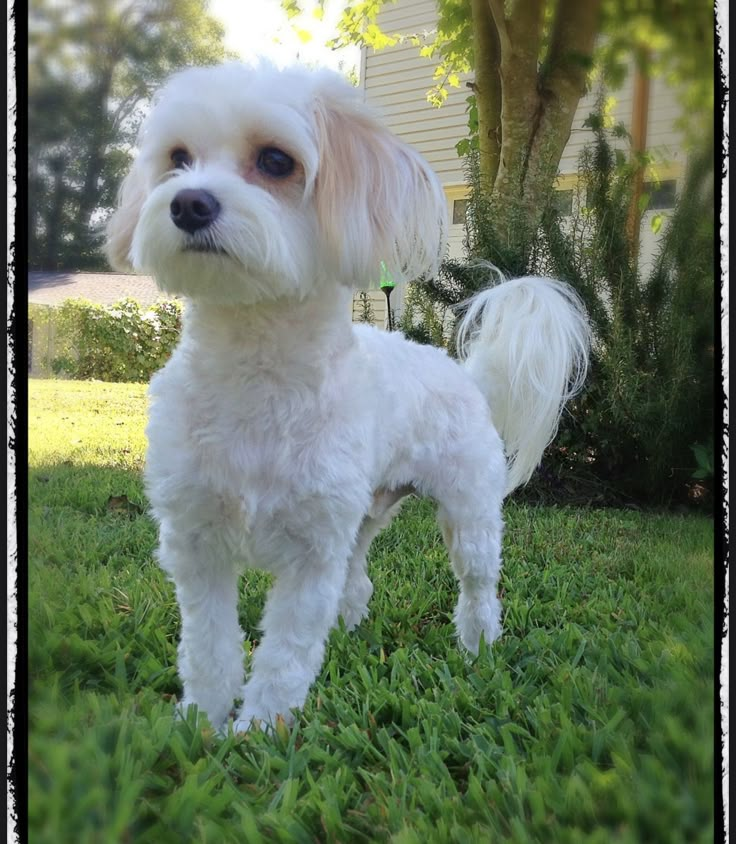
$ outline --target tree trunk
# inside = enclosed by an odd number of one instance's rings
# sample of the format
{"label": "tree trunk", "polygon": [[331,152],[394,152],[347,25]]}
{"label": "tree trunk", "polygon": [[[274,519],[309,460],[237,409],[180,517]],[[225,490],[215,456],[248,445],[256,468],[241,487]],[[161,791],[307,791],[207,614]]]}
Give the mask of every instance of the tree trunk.
{"label": "tree trunk", "polygon": [[542,32],[544,6],[542,0],[517,0],[507,18],[503,0],[489,0],[493,21],[498,33],[501,53],[500,64],[500,76],[502,100],[501,119],[501,145],[499,166],[494,185],[497,233],[505,244],[511,245],[516,239],[527,240],[523,235],[524,221],[528,214],[524,207],[526,201],[523,188],[525,163],[538,107],[537,74]]}
{"label": "tree trunk", "polygon": [[599,20],[600,0],[560,0],[552,28],[547,59],[541,68],[539,58],[542,44],[544,4],[541,0],[516,0],[507,16],[505,10],[509,5],[502,0],[487,0],[500,47],[500,75],[502,102],[500,159],[493,188],[497,217],[497,234],[509,245],[528,242],[539,224],[544,207],[544,201],[555,179],[561,157],[568,140],[577,105],[584,92]]}
{"label": "tree trunk", "polygon": [[111,95],[113,71],[113,67],[109,66],[103,70],[102,75],[94,92],[95,110],[98,114],[94,132],[89,142],[85,176],[79,199],[79,211],[77,219],[78,223],[80,240],[84,239],[85,234],[89,228],[91,217],[97,205],[99,196],[98,181],[101,174],[105,155],[109,140],[109,123],[108,106]]}
{"label": "tree trunk", "polygon": [[484,190],[490,192],[496,179],[500,159],[501,137],[501,82],[499,73],[500,49],[498,33],[489,14],[488,0],[472,0],[473,40],[475,79],[473,86],[478,114],[478,126],[480,169],[481,182]]}
{"label": "tree trunk", "polygon": [[568,142],[578,104],[586,89],[587,78],[592,62],[592,53],[599,23],[600,0],[560,0],[553,28],[548,58],[540,73],[538,89],[538,106],[529,142],[523,187],[528,207],[536,210],[531,222],[536,225],[543,209],[542,199],[549,192],[556,177],[561,157]]}
{"label": "tree trunk", "polygon": [[63,157],[60,156],[52,160],[52,164],[54,175],[54,186],[51,194],[53,198],[46,221],[46,236],[45,251],[41,263],[42,269],[53,270],[58,269],[60,264],[59,255],[59,245],[61,241],[65,195],[64,173],[67,163]]}

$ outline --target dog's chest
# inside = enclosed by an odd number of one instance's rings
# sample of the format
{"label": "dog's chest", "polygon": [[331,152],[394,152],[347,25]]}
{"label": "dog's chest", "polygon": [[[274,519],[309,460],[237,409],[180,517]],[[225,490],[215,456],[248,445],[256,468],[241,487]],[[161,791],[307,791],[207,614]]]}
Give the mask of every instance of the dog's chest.
{"label": "dog's chest", "polygon": [[301,497],[315,491],[332,472],[327,471],[334,434],[329,423],[330,413],[321,396],[296,385],[261,382],[238,384],[181,385],[172,379],[157,384],[148,427],[150,475],[171,478],[169,487],[175,489],[184,484],[203,489],[232,502],[247,501],[248,511],[271,511],[287,498]]}
{"label": "dog's chest", "polygon": [[304,469],[319,448],[319,439],[314,436],[315,428],[314,414],[302,404],[299,413],[290,412],[288,398],[259,395],[240,398],[236,396],[222,398],[216,403],[195,406],[188,424],[187,436],[196,466],[204,481],[234,492],[246,488],[263,496],[277,493],[282,487],[291,487],[296,476],[302,474]]}
{"label": "dog's chest", "polygon": [[291,392],[254,396],[231,394],[179,393],[175,403],[161,400],[172,395],[158,384],[148,428],[147,490],[158,521],[176,523],[177,530],[192,531],[217,525],[216,536],[232,556],[243,559],[250,565],[276,571],[277,561],[294,557],[285,551],[285,545],[300,543],[311,548],[316,540],[312,535],[319,524],[351,524],[345,513],[368,506],[370,495],[364,473],[358,462],[345,457],[360,451],[344,433],[344,424],[314,399]]}

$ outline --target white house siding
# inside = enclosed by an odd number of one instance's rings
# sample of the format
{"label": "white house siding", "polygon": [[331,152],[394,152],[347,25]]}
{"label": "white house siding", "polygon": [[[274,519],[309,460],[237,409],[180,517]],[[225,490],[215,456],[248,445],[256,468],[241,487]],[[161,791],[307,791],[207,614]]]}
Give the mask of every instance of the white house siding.
{"label": "white house siding", "polygon": [[[454,147],[467,133],[467,99],[470,94],[463,81],[461,88],[449,88],[449,97],[440,109],[427,102],[427,92],[434,87],[433,73],[436,65],[433,60],[421,57],[417,46],[405,41],[380,51],[363,49],[361,63],[361,84],[367,102],[373,106],[389,129],[416,149],[430,164],[439,177],[448,197],[448,212],[451,219],[453,199],[465,196],[462,162]],[[437,17],[436,0],[413,0],[383,5],[377,22],[386,33],[432,39]],[[449,231],[450,255],[463,255],[464,226],[451,226]],[[386,322],[385,296],[379,291],[369,291],[377,324],[384,326]],[[392,309],[400,313],[403,302],[403,285],[397,285],[391,296]],[[356,295],[353,311],[354,319],[360,310]]]}
{"label": "white house siding", "polygon": [[[361,82],[367,101],[377,109],[389,129],[409,143],[427,159],[445,186],[463,184],[462,163],[456,153],[455,144],[467,134],[467,99],[470,93],[463,80],[460,88],[448,88],[449,96],[441,108],[434,107],[427,100],[427,93],[434,85],[433,75],[436,63],[433,59],[421,57],[418,48],[410,43],[404,42],[378,52],[364,50]],[[436,0],[403,0],[395,4],[385,4],[379,13],[378,22],[385,33],[423,36],[435,30],[437,17]]]}
{"label": "white house siding", "polygon": [[662,78],[651,79],[647,137],[649,150],[654,153],[658,164],[666,164],[670,169],[682,172],[685,165],[684,139],[681,131],[677,125],[683,113],[681,105],[678,101],[677,92]]}
{"label": "white house siding", "polygon": [[[361,68],[361,83],[366,101],[376,109],[390,129],[424,156],[436,172],[445,189],[451,220],[453,202],[466,194],[462,161],[455,150],[456,143],[467,135],[467,98],[470,93],[462,78],[460,88],[449,88],[447,101],[438,109],[427,102],[426,94],[434,85],[435,59],[420,57],[417,46],[404,42],[375,53],[372,49],[363,49]],[[654,174],[661,179],[681,178],[684,168],[684,151],[681,136],[675,125],[681,112],[674,90],[661,79],[653,79],[650,86],[647,143],[655,158]],[[377,22],[385,33],[406,35],[431,33],[437,25],[436,0],[400,0],[382,6]],[[580,101],[573,121],[570,138],[560,162],[559,189],[573,187],[576,179],[579,154],[592,136],[583,124],[595,107],[601,86],[593,83],[590,90]],[[620,89],[606,91],[606,96],[614,99],[610,113],[614,121],[631,129],[634,94],[634,72],[628,74]],[[659,238],[651,231],[651,220],[655,212],[647,212],[641,222],[642,269],[650,264]],[[464,225],[450,225],[447,251],[451,257],[463,257]],[[402,291],[398,286],[393,295],[397,307],[402,303]],[[628,143],[622,140],[617,142],[623,147]]]}
{"label": "white house siding", "polygon": [[[387,302],[385,294],[379,289],[364,291],[367,297],[372,315],[372,324],[383,328],[387,327]],[[356,291],[354,294],[352,304],[352,317],[354,322],[364,322],[365,308],[361,299],[360,292]],[[391,292],[391,302],[392,312],[396,307],[396,290]]]}
{"label": "white house siding", "polygon": [[[648,151],[653,154],[658,167],[666,166],[671,173],[675,168],[679,173],[684,165],[684,152],[682,136],[676,125],[682,112],[675,91],[661,78],[650,79],[647,139]],[[571,129],[570,137],[561,159],[559,169],[561,174],[576,174],[578,157],[591,138],[591,133],[583,124],[595,109],[598,97],[602,90],[601,84],[593,81],[590,90],[579,102]],[[613,102],[609,113],[614,123],[622,123],[631,130],[634,101],[634,73],[633,65],[622,86],[615,90],[603,89],[604,95]],[[622,148],[626,147],[627,141],[622,139],[616,143]]]}

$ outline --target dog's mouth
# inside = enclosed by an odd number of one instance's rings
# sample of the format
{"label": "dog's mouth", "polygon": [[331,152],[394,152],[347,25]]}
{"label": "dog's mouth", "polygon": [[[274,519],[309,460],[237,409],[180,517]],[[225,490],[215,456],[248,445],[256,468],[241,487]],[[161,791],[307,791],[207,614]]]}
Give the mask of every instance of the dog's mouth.
{"label": "dog's mouth", "polygon": [[203,254],[211,254],[230,257],[229,253],[220,244],[209,238],[191,238],[184,244],[182,252],[191,252]]}

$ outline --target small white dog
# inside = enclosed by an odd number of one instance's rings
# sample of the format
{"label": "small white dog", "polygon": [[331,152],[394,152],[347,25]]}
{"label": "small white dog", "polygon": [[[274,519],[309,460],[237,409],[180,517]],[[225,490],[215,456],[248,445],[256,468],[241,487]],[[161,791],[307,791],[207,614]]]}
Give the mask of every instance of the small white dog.
{"label": "small white dog", "polygon": [[[433,498],[460,589],[455,621],[460,641],[475,654],[482,635],[489,644],[501,633],[501,608],[496,594],[501,564],[502,499],[529,477],[556,429],[563,404],[583,381],[590,333],[576,294],[559,282],[528,278],[501,283],[471,299],[460,330],[462,365],[438,349],[413,344],[400,335],[350,323],[352,289],[375,281],[382,259],[399,282],[434,274],[445,250],[446,200],[437,178],[421,157],[386,130],[361,100],[360,93],[334,72],[227,65],[181,71],[164,87],[142,131],[140,149],[108,229],[108,252],[113,265],[153,273],[162,291],[187,297],[183,337],[171,360],[152,380],[146,480],[154,515],[160,524],[159,560],[174,582],[182,619],[178,666],[186,703],[196,703],[218,727],[225,722],[236,697],[245,699],[233,729],[246,731],[255,720],[267,724],[301,706],[322,664],[326,638],[340,615],[351,629],[366,615],[372,586],[365,569],[370,542],[395,513],[402,498],[413,492]],[[276,575],[264,612],[262,640],[254,655],[251,676],[243,687],[242,635],[236,612],[239,573],[250,565]]]}

